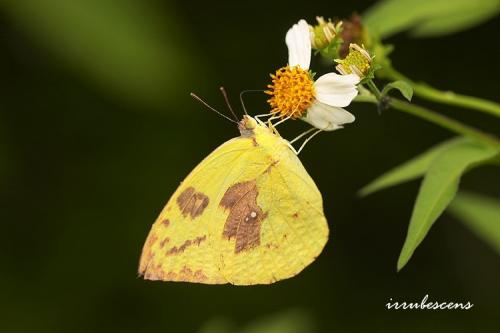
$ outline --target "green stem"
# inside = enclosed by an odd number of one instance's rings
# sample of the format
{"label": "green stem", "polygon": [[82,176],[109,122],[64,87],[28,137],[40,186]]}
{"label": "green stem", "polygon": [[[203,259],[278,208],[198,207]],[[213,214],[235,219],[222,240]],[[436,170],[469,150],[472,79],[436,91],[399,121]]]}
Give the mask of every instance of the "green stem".
{"label": "green stem", "polygon": [[[442,115],[432,110],[412,104],[393,98],[389,99],[389,105],[393,108],[399,111],[404,112],[423,119],[447,129],[458,134],[474,138],[490,145],[500,148],[500,140],[493,136],[458,121]],[[355,99],[356,102],[361,102],[378,104],[379,100],[373,95],[364,94],[362,95],[358,95]]]}
{"label": "green stem", "polygon": [[390,102],[390,106],[397,110],[419,117],[456,133],[466,136],[471,137],[493,146],[500,148],[500,140],[493,136],[455,120],[447,117],[428,109],[396,99],[391,98]]}
{"label": "green stem", "polygon": [[359,95],[355,97],[354,101],[356,102],[369,103],[378,104],[378,100],[372,95],[363,95],[359,94]]}
{"label": "green stem", "polygon": [[377,100],[380,100],[382,96],[382,95],[380,91],[373,81],[373,80],[369,79],[371,80],[366,81],[366,83],[368,87],[375,96]]}
{"label": "green stem", "polygon": [[495,116],[500,117],[500,104],[487,100],[475,97],[457,94],[450,91],[442,91],[423,83],[417,83],[411,80],[391,66],[384,67],[382,75],[393,80],[405,80],[413,86],[415,94],[425,99],[439,103],[457,106],[483,112],[488,113]]}

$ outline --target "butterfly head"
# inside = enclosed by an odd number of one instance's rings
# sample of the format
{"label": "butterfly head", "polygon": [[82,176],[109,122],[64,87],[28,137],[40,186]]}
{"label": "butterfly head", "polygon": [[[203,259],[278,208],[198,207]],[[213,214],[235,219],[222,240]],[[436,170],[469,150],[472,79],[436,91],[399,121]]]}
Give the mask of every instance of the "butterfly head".
{"label": "butterfly head", "polygon": [[238,123],[238,129],[239,129],[242,136],[250,136],[254,134],[254,130],[257,126],[257,122],[254,118],[247,115],[244,115],[242,120]]}

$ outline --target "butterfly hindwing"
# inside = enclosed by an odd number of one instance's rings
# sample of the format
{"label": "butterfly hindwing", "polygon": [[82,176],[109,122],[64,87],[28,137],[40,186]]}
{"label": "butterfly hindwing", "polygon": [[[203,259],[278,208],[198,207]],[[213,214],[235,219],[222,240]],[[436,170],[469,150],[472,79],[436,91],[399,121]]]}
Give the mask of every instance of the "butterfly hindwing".
{"label": "butterfly hindwing", "polygon": [[[222,265],[225,277],[231,283],[241,285],[270,283],[296,275],[319,255],[328,238],[328,228],[323,212],[321,195],[316,186],[296,156],[278,136],[257,135],[257,143],[267,148],[254,157],[256,161],[268,161],[265,165],[254,171],[246,173],[234,182],[222,198],[223,202],[227,195],[233,196],[234,192],[240,192],[238,204],[233,205],[234,213],[226,208],[225,225],[238,225],[237,231],[230,227],[233,242],[228,237],[218,238],[218,248],[222,250]],[[227,236],[227,227],[223,235]]]}

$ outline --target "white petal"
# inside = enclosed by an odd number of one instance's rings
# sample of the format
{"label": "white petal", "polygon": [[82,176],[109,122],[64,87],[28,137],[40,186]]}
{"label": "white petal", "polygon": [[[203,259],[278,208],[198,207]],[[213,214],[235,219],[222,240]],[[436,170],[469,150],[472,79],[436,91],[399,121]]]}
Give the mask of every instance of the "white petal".
{"label": "white petal", "polygon": [[291,66],[300,66],[302,69],[307,70],[309,69],[311,57],[311,43],[309,26],[305,20],[300,20],[298,23],[293,25],[288,31],[286,35],[286,42],[288,49],[289,56],[288,59],[288,64]]}
{"label": "white petal", "polygon": [[342,124],[350,123],[354,122],[355,118],[352,114],[342,108],[334,107],[315,101],[308,110],[305,120],[306,121],[315,127],[327,131],[332,131],[337,129],[342,128]]}
{"label": "white petal", "polygon": [[334,73],[328,73],[317,79],[314,85],[316,94],[315,96],[318,101],[336,107],[344,107],[348,106],[358,93],[356,86],[360,80],[359,76],[353,74],[345,75],[341,75]]}

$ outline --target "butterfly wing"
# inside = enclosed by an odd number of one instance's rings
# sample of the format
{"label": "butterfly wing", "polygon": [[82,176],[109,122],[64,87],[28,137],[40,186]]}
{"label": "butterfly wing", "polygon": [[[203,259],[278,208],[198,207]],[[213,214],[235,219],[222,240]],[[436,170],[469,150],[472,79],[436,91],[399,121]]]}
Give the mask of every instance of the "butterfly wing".
{"label": "butterfly wing", "polygon": [[328,227],[323,213],[321,194],[295,154],[289,149],[284,140],[263,128],[256,128],[254,135],[232,139],[217,149],[196,167],[180,186],[169,201],[152,227],[142,253],[139,271],[146,279],[196,282],[212,284],[227,283],[242,285],[270,283],[296,275],[319,255],[328,238]]}
{"label": "butterfly wing", "polygon": [[321,194],[298,158],[280,137],[265,132],[256,134],[256,140],[263,150],[249,156],[248,165],[263,160],[267,162],[264,168],[243,174],[227,189],[219,205],[226,211],[225,226],[222,233],[223,237],[215,239],[221,252],[221,265],[224,276],[230,283],[239,285],[266,284],[294,276],[315,260],[326,244],[328,237],[328,225],[323,213]]}
{"label": "butterfly wing", "polygon": [[249,139],[235,138],[221,145],[202,161],[186,178],[180,185],[165,206],[152,227],[143,248],[139,266],[139,274],[150,280],[182,281],[212,284],[227,283],[220,270],[220,259],[216,251],[210,231],[210,223],[216,223],[217,198],[221,188],[228,187],[231,181],[227,171],[229,167],[233,167],[253,146]]}

